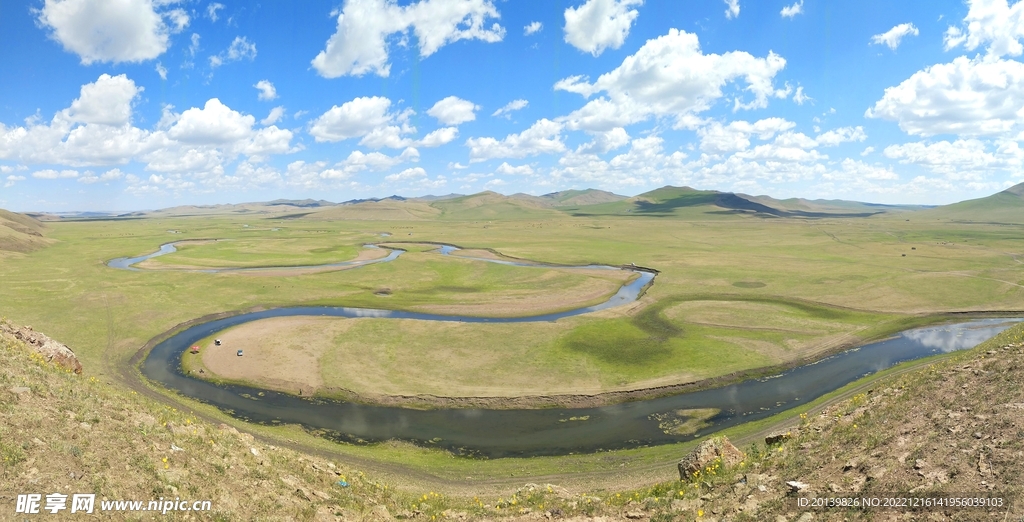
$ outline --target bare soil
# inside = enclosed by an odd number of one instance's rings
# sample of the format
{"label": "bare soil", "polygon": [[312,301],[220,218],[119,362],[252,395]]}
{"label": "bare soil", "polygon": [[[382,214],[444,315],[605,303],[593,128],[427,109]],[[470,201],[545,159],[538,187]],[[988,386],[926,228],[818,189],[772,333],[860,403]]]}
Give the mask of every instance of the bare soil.
{"label": "bare soil", "polygon": [[[351,321],[316,317],[282,317],[248,323],[243,327],[231,329],[218,335],[222,343],[219,347],[211,340],[201,347],[201,355],[204,368],[216,375],[225,379],[254,382],[275,389],[295,394],[310,395],[324,384],[320,374],[320,359],[330,345],[314,341],[319,338],[331,339],[349,328]],[[243,350],[243,356],[236,355],[239,349]],[[194,357],[190,353],[184,357]]]}

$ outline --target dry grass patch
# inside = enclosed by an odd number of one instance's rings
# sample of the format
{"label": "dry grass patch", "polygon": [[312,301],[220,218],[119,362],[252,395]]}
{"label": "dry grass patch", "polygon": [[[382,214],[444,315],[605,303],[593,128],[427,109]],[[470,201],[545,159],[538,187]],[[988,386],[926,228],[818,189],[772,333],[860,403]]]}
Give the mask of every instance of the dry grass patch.
{"label": "dry grass patch", "polygon": [[[218,377],[231,380],[257,383],[276,390],[309,395],[324,385],[319,369],[321,357],[329,350],[334,339],[345,334],[353,324],[352,320],[318,317],[282,317],[256,321],[221,332],[217,336],[222,342],[222,346],[216,346],[213,339],[208,339],[201,343],[200,357],[204,368]],[[243,350],[244,356],[237,356],[237,350]],[[183,357],[190,358],[197,355],[186,353]]]}

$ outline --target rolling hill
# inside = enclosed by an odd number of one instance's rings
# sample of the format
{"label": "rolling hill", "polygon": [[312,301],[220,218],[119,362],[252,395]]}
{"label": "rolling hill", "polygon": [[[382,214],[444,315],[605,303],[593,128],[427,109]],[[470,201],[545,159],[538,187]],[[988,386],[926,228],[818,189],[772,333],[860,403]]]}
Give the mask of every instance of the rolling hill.
{"label": "rolling hill", "polygon": [[317,220],[350,219],[373,220],[415,220],[436,218],[441,212],[426,202],[386,198],[379,200],[369,200],[361,202],[327,207],[323,210],[309,209],[302,209],[302,213],[293,214],[286,217],[300,217]]}
{"label": "rolling hill", "polygon": [[0,256],[10,253],[26,253],[43,247],[53,241],[43,237],[45,225],[32,217],[0,209]]}
{"label": "rolling hill", "polygon": [[562,209],[576,216],[601,215],[645,215],[662,217],[686,215],[692,217],[709,214],[715,215],[748,214],[763,217],[793,217],[814,218],[837,217],[865,217],[898,209],[911,211],[912,207],[879,205],[843,201],[811,202],[804,200],[779,200],[766,196],[751,196],[726,192],[698,190],[688,187],[665,186],[630,198],[587,205],[569,206]]}
{"label": "rolling hill", "polygon": [[506,196],[490,191],[486,191],[477,194],[432,202],[431,206],[439,210],[441,219],[466,220],[530,219],[542,219],[546,216],[556,216],[561,213],[551,208],[542,198],[526,195]]}
{"label": "rolling hill", "polygon": [[968,222],[1010,223],[1017,224],[1024,223],[1024,182],[987,197],[964,201],[927,210],[919,214],[920,218]]}

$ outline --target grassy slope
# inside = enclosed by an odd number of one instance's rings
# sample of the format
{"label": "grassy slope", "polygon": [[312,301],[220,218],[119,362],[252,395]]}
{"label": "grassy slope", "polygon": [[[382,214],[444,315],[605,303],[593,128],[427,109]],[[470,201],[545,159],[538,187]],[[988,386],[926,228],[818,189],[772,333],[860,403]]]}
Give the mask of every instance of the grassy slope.
{"label": "grassy slope", "polygon": [[46,246],[51,242],[44,238],[45,226],[40,222],[28,216],[0,209],[0,257],[29,252]]}
{"label": "grassy slope", "polygon": [[929,210],[920,214],[920,219],[929,219],[976,222],[1010,223],[1017,224],[1024,223],[1024,182],[1011,188],[988,197],[965,201]]}
{"label": "grassy slope", "polygon": [[[328,464],[328,460],[269,445],[226,426],[217,427],[197,418],[192,412],[176,410],[93,377],[75,376],[42,361],[18,341],[0,335],[0,433],[0,490],[6,494],[0,508],[6,516],[14,512],[13,493],[95,493],[99,498],[151,501],[162,497],[212,501],[213,511],[201,517],[210,520],[252,520],[269,517],[308,520],[342,514],[351,517],[368,513],[378,502],[394,510],[407,502],[351,467]],[[9,389],[20,386],[29,387],[30,393],[15,394]],[[351,485],[346,489],[335,484],[344,477]]]}

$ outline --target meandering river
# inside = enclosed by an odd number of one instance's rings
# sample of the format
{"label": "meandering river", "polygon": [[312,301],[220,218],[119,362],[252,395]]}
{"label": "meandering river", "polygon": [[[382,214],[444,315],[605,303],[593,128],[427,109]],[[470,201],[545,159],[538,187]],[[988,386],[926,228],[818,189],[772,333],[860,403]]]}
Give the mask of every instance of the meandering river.
{"label": "meandering river", "polygon": [[[142,372],[150,379],[190,397],[216,406],[239,418],[259,423],[298,423],[336,439],[357,442],[370,442],[397,439],[460,453],[492,457],[558,455],[664,444],[687,440],[748,421],[757,420],[810,401],[862,377],[900,363],[932,355],[973,347],[1011,326],[1019,319],[983,319],[904,331],[890,339],[855,348],[768,378],[754,379],[727,386],[671,396],[594,408],[501,410],[463,409],[420,410],[305,398],[246,386],[218,385],[183,374],[179,358],[189,346],[224,329],[260,319],[298,315],[389,318],[486,323],[517,323],[555,320],[633,302],[654,279],[655,273],[638,270],[640,276],[625,285],[605,303],[574,310],[530,317],[501,318],[443,315],[349,307],[288,307],[249,313],[211,321],[188,328],[155,345],[142,364]],[[689,435],[672,434],[667,422],[687,420],[678,411],[709,408],[720,410],[704,429]],[[150,256],[173,252],[165,245],[155,254],[111,261],[109,266],[126,269]],[[476,258],[483,261],[530,266],[547,266],[535,263]],[[396,258],[402,252],[394,249],[388,257],[372,261],[381,262]],[[447,255],[458,247],[447,245],[440,251]],[[594,264],[585,268],[622,269]]]}

